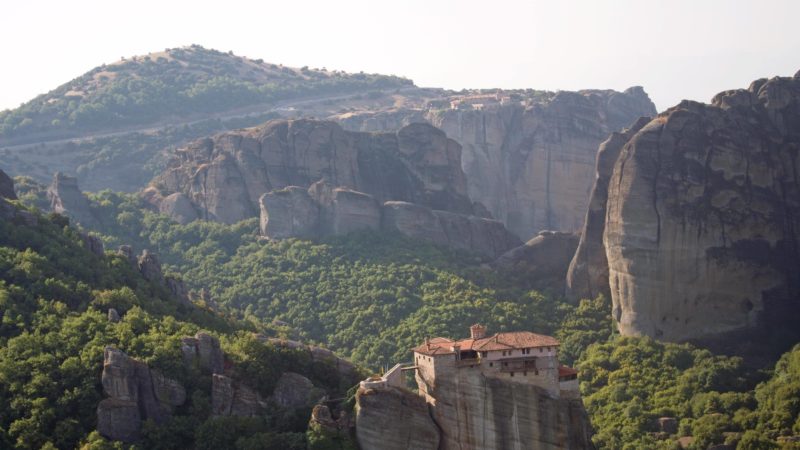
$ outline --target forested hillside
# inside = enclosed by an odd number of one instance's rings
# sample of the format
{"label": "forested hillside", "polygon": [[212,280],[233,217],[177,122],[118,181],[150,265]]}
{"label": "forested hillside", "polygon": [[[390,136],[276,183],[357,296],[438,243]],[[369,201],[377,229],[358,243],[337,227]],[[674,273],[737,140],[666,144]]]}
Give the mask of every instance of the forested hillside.
{"label": "forested hillside", "polygon": [[313,95],[346,93],[412,85],[410,80],[391,76],[309,69],[305,67],[297,69],[246,58],[194,45],[189,47],[171,49],[100,66],[46,94],[37,97],[17,109],[0,112],[0,138],[18,137],[43,132],[54,134],[67,131],[73,136],[76,132],[154,123],[162,119],[173,117],[201,117],[205,113],[222,112],[251,105]]}

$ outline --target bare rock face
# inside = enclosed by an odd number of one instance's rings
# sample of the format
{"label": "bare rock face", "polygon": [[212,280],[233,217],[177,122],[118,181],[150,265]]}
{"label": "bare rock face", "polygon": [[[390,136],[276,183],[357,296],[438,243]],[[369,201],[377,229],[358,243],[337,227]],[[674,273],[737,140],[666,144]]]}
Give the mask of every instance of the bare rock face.
{"label": "bare rock face", "polygon": [[749,88],[719,93],[710,105],[686,101],[666,111],[627,138],[621,149],[609,181],[603,237],[614,317],[624,335],[645,335],[673,341],[719,337],[729,333],[781,328],[795,331],[800,315],[797,299],[800,292],[800,257],[797,234],[800,229],[800,188],[796,171],[800,146],[800,80],[791,77],[756,80]]}
{"label": "bare rock face", "polygon": [[167,215],[180,224],[187,224],[199,218],[197,212],[188,197],[182,193],[173,193],[162,199],[159,205],[159,211],[163,214]]}
{"label": "bare rock face", "polygon": [[259,198],[260,212],[260,229],[262,235],[275,239],[282,239],[294,237],[306,239],[316,237],[319,233],[319,206],[308,193],[307,189],[296,186],[291,186],[266,193]]}
{"label": "bare rock face", "polygon": [[[591,423],[580,399],[552,397],[547,390],[530,384],[489,377],[476,370],[458,370],[441,377],[437,376],[435,385],[426,385],[426,391],[435,401],[429,401],[432,416],[441,431],[441,443],[438,449],[485,450],[517,448],[536,449],[593,449]],[[418,382],[426,382],[418,376]]]}
{"label": "bare rock face", "polygon": [[0,169],[0,198],[4,198],[10,200],[16,200],[17,198],[14,189],[14,184],[12,179],[4,172]]}
{"label": "bare rock face", "polygon": [[85,248],[94,254],[98,256],[104,256],[104,246],[102,240],[96,236],[85,233],[81,233],[80,235],[83,242]]}
{"label": "bare rock face", "polygon": [[508,250],[522,244],[517,237],[508,231],[501,222],[485,218],[431,209],[422,205],[398,201],[390,201],[380,206],[373,196],[344,188],[332,188],[324,183],[317,182],[307,191],[299,187],[290,187],[268,193],[261,197],[261,234],[271,239],[295,238],[313,238],[332,235],[341,235],[360,230],[381,230],[398,232],[407,236],[442,245],[474,252],[490,258],[495,258]]}
{"label": "bare rock face", "polygon": [[219,374],[213,374],[212,379],[212,414],[216,416],[228,416],[251,417],[258,415],[267,405],[254,390],[244,385],[229,377]]}
{"label": "bare rock face", "polygon": [[429,414],[427,404],[421,397],[409,391],[391,387],[384,390],[359,390],[356,395],[356,435],[359,446],[364,450],[387,450],[426,449],[435,450],[440,448],[440,431]]}
{"label": "bare rock face", "polygon": [[494,217],[522,239],[528,239],[541,230],[578,231],[582,225],[593,181],[595,157],[598,145],[612,132],[630,124],[639,117],[656,115],[655,107],[641,87],[632,87],[623,92],[592,90],[574,92],[510,94],[451,96],[446,103],[432,101],[425,108],[375,112],[358,115],[334,116],[349,130],[394,130],[396,125],[416,121],[425,121],[439,128],[462,146],[461,164],[467,180],[467,194],[474,200],[486,206]]}
{"label": "bare rock face", "polygon": [[149,369],[146,364],[131,358],[121,351],[107,346],[104,352],[104,363],[102,375],[103,392],[109,397],[100,402],[97,409],[98,423],[98,432],[109,439],[127,442],[132,442],[138,439],[142,421],[151,419],[160,424],[168,420],[174,407],[182,405],[186,398],[185,388],[176,381],[163,376],[160,372]]}
{"label": "bare rock face", "polygon": [[490,258],[496,258],[505,252],[522,244],[520,240],[506,229],[501,222],[480,217],[455,214],[445,211],[432,210],[422,206],[405,202],[392,201],[384,203],[383,210],[382,229],[389,231],[395,231],[412,238],[417,238],[438,244],[475,252]]}
{"label": "bare rock face", "polygon": [[628,129],[614,133],[600,145],[597,157],[595,181],[591,194],[578,247],[568,269],[566,281],[566,296],[573,301],[577,301],[581,299],[592,299],[603,293],[607,299],[610,295],[608,288],[608,265],[602,238],[605,229],[606,211],[606,206],[608,198],[608,188],[614,166],[623,147],[633,135],[644,127],[652,119],[648,117],[641,117]]}
{"label": "bare rock face", "polygon": [[159,283],[164,283],[164,278],[161,265],[157,255],[146,250],[144,250],[142,254],[138,257],[138,266],[141,273],[144,278],[151,281]]}
{"label": "bare rock face", "polygon": [[194,142],[178,152],[170,168],[154,180],[153,185],[163,196],[182,192],[203,219],[232,223],[255,216],[259,210],[259,200],[263,194],[290,186],[308,187],[321,179],[333,186],[356,190],[373,196],[378,201],[395,200],[412,201],[438,209],[444,209],[471,214],[473,207],[466,191],[466,181],[460,165],[460,146],[439,130],[426,124],[413,124],[397,132],[374,134],[345,131],[335,122],[301,119],[271,121],[259,127],[225,133]]}
{"label": "bare rock face", "polygon": [[565,275],[578,245],[579,235],[575,233],[543,231],[523,245],[508,251],[494,261],[493,266],[499,268],[528,274],[534,281],[535,286],[539,289],[548,290],[559,293],[563,292]]}
{"label": "bare rock face", "polygon": [[[272,399],[279,405],[285,408],[295,409],[314,405],[317,400],[324,395],[314,387],[313,383],[307,378],[299,374],[291,372],[286,372],[281,375],[272,394]],[[318,398],[313,398],[315,394],[319,394]]]}
{"label": "bare rock face", "polygon": [[220,347],[219,340],[213,336],[203,332],[198,332],[195,336],[197,343],[197,355],[202,369],[209,371],[213,374],[219,374],[223,373],[224,367],[224,355]]}
{"label": "bare rock face", "polygon": [[98,223],[98,221],[91,209],[89,201],[80,190],[78,183],[76,178],[57,172],[54,176],[52,182],[47,191],[47,195],[50,202],[52,211],[66,216],[87,227],[92,227]]}

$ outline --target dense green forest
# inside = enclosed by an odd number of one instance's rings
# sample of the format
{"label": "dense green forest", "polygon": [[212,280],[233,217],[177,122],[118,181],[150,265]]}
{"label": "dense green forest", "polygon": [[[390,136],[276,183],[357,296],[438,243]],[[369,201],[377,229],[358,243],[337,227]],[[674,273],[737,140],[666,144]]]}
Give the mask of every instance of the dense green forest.
{"label": "dense green forest", "polygon": [[[98,231],[110,248],[124,243],[157,251],[168,270],[181,274],[194,290],[208,289],[207,295],[195,297],[201,315],[192,319],[172,303],[154,300],[131,287],[135,296],[118,306],[128,311],[123,322],[149,316],[153,322],[123,339],[107,325],[101,312],[112,301],[126,296],[94,293],[122,288],[112,282],[88,290],[86,294],[61,306],[70,320],[94,321],[102,336],[73,337],[70,333],[86,333],[60,321],[54,339],[75,342],[63,355],[82,354],[83,374],[96,384],[102,346],[113,341],[124,347],[129,338],[140,344],[125,347],[132,355],[169,368],[169,351],[158,346],[196,329],[197,323],[212,322],[203,327],[217,330],[247,329],[320,343],[375,370],[409,358],[408,348],[430,335],[463,336],[470,324],[481,321],[494,331],[528,329],[557,336],[561,342],[561,360],[579,368],[582,395],[596,433],[594,441],[602,449],[679,448],[678,438],[692,450],[726,442],[741,449],[799,448],[786,438],[800,433],[800,346],[783,356],[774,369],[752,370],[737,357],[718,355],[692,345],[660,343],[647,338],[622,337],[614,333],[609,301],[601,297],[572,305],[548,293],[537,292],[520,274],[502,273],[482,265],[481,258],[387,234],[361,233],[316,242],[297,240],[272,242],[258,238],[256,219],[229,225],[201,221],[182,226],[148,210],[137,196],[107,192],[92,195],[93,207],[103,223]],[[46,428],[24,414],[30,403],[22,403],[15,421],[3,418],[5,438],[12,445],[19,440],[22,425],[10,426],[23,418],[35,432]],[[285,433],[275,440],[290,439],[310,445],[301,429],[275,425],[274,420],[253,433]],[[227,350],[241,361],[258,353],[246,338],[236,337],[225,340]],[[42,192],[27,182],[17,183],[23,202],[42,204]],[[203,422],[202,415],[193,422],[175,421],[173,435],[191,439],[200,434],[187,431]],[[29,320],[22,312],[11,335],[36,331],[36,309]],[[29,402],[37,398],[24,383],[12,393],[4,386],[6,398]],[[14,264],[35,272],[30,277],[48,285],[40,269],[25,260]],[[54,228],[50,231],[71,236],[73,248],[79,244],[73,230]],[[674,429],[661,430],[658,418],[674,419]],[[53,349],[44,348],[27,354],[39,358]],[[40,250],[60,253],[53,241]],[[95,386],[85,408],[99,397]],[[89,420],[78,428],[82,434],[91,426]],[[47,426],[59,423],[53,411]],[[52,306],[41,315],[51,320]],[[92,287],[99,281],[86,279],[85,283]],[[152,428],[153,437],[166,431]],[[175,440],[159,448],[174,448]],[[119,258],[108,256],[111,266]],[[45,262],[57,256],[45,254]],[[16,364],[5,365],[17,372]],[[4,286],[20,285],[6,281]]]}
{"label": "dense green forest", "polygon": [[[310,410],[290,411],[275,407],[259,418],[210,417],[210,376],[181,363],[180,339],[204,328],[218,336],[237,377],[260,392],[269,392],[283,371],[303,373],[317,385],[335,392],[343,388],[335,369],[309,360],[306,352],[277,348],[253,337],[254,327],[207,308],[181,304],[163,285],[145,280],[125,258],[110,252],[101,257],[87,250],[79,233],[61,216],[44,216],[32,209],[25,218],[0,217],[0,448],[120,449],[128,446],[108,442],[95,432],[97,404],[103,397],[100,381],[104,346],[114,346],[160,370],[186,387],[188,400],[164,427],[146,422],[137,448],[158,449],[197,448],[202,449],[287,449],[324,448],[334,442],[307,429]],[[118,324],[106,318],[108,308],[115,308],[122,316]]]}
{"label": "dense green forest", "polygon": [[412,84],[410,80],[398,77],[364,73],[352,74],[335,71],[290,68],[249,59],[195,45],[186,48],[168,49],[163,52],[121,61],[98,67],[46,94],[39,96],[16,109],[0,112],[0,137],[12,137],[44,132],[82,131],[152,123],[170,117],[189,117],[193,114],[225,111],[252,105],[312,95],[335,94],[407,86]]}

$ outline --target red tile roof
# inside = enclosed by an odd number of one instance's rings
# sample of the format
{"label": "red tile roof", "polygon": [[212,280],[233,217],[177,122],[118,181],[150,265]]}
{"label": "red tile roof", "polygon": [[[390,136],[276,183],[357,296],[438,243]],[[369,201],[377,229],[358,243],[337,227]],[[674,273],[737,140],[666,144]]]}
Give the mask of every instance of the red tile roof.
{"label": "red tile roof", "polygon": [[473,339],[469,338],[456,341],[450,339],[438,337],[431,339],[425,343],[414,348],[413,351],[419,353],[427,355],[441,355],[455,353],[451,348],[455,345],[459,346],[461,350],[488,351],[543,347],[560,346],[559,342],[555,338],[548,336],[525,331],[520,332],[514,332],[498,333],[492,336],[479,339]]}
{"label": "red tile roof", "polygon": [[570,367],[564,366],[559,366],[558,371],[558,376],[561,377],[569,376],[578,374],[578,371]]}

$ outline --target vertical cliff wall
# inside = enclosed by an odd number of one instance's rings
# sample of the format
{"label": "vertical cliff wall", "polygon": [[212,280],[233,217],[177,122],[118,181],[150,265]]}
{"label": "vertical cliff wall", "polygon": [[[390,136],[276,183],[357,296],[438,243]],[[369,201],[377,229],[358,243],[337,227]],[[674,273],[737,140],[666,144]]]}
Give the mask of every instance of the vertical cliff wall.
{"label": "vertical cliff wall", "polygon": [[642,88],[635,87],[622,92],[591,90],[575,92],[541,93],[516,93],[506,98],[499,94],[494,98],[487,96],[451,96],[448,102],[429,102],[425,109],[410,109],[334,117],[350,129],[373,130],[396,126],[411,121],[424,120],[439,128],[462,145],[462,166],[467,176],[468,196],[487,207],[493,216],[525,241],[541,230],[578,231],[582,225],[593,180],[597,147],[611,132],[629,125],[640,116],[653,116],[657,111]]}
{"label": "vertical cliff wall", "polygon": [[[605,149],[619,152],[608,180],[606,209],[590,210],[582,244],[573,262],[572,287],[578,292],[588,284],[590,293],[609,290],[613,303],[613,314],[623,335],[645,335],[676,341],[719,336],[731,332],[781,327],[792,329],[800,318],[800,254],[797,247],[800,221],[800,76],[757,80],[749,88],[719,93],[710,105],[684,101],[637,130],[612,137]],[[604,263],[608,264],[608,286],[602,286],[600,275]],[[595,191],[604,191],[605,177],[599,177]],[[604,216],[601,239],[598,217]],[[605,262],[597,251],[601,246],[605,251]],[[593,266],[588,270],[578,267],[580,262]]]}

